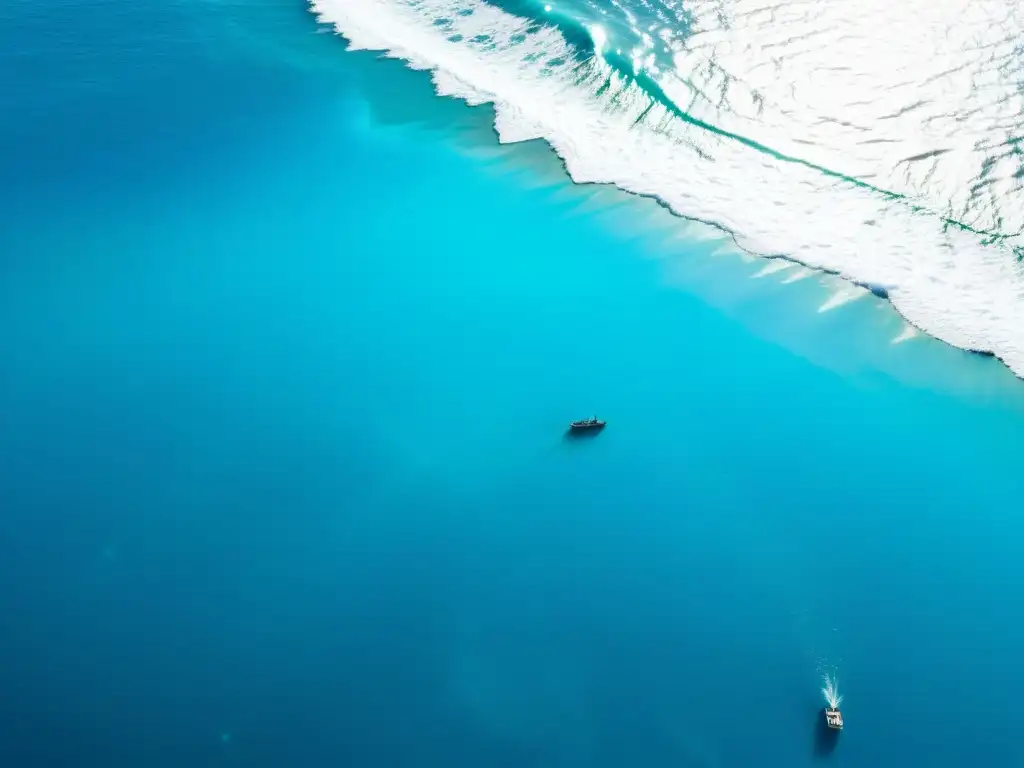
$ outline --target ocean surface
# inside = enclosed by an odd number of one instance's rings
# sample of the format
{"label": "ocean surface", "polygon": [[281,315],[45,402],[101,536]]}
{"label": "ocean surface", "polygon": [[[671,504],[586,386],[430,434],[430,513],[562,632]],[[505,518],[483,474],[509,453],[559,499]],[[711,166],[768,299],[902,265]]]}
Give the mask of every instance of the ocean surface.
{"label": "ocean surface", "polygon": [[[1024,418],[1019,186],[1021,13],[1013,3],[791,3],[770,8],[744,2],[449,3],[432,0],[302,0],[34,3],[12,0],[0,12],[0,521],[0,766],[106,768],[524,766],[844,766],[953,768],[1020,763],[1017,690],[1024,690],[1024,571],[1021,567]],[[837,680],[846,726],[838,739],[822,729],[823,679]],[[596,413],[610,423],[598,439],[566,440],[566,421]]]}

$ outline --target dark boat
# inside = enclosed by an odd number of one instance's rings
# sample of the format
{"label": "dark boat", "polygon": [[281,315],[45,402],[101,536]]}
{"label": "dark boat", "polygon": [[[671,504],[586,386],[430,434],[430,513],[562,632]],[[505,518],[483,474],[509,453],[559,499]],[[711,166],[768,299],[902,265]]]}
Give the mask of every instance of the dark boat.
{"label": "dark boat", "polygon": [[603,429],[607,425],[605,421],[597,419],[596,416],[590,419],[580,420],[571,422],[570,427],[570,432],[594,432]]}
{"label": "dark boat", "polygon": [[843,720],[842,715],[838,708],[832,707],[826,707],[824,711],[827,727],[834,730],[843,730]]}

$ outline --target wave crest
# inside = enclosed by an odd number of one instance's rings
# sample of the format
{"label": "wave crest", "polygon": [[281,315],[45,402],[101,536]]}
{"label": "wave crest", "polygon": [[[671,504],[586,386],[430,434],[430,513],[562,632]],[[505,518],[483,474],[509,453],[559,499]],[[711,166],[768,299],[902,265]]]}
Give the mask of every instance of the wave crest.
{"label": "wave crest", "polygon": [[438,94],[465,99],[469,104],[494,103],[498,139],[505,143],[544,138],[559,154],[574,182],[610,183],[633,193],[656,197],[682,216],[708,222],[731,232],[741,248],[756,254],[782,257],[838,274],[863,286],[884,286],[890,302],[913,324],[956,347],[995,353],[1017,374],[1024,377],[1024,268],[1012,249],[1014,238],[982,236],[928,209],[927,201],[908,200],[755,143],[680,110],[669,101],[656,98],[599,54],[585,58],[556,27],[519,17],[477,0],[310,0],[313,12],[348,40],[352,49],[378,50],[415,68],[431,71]]}

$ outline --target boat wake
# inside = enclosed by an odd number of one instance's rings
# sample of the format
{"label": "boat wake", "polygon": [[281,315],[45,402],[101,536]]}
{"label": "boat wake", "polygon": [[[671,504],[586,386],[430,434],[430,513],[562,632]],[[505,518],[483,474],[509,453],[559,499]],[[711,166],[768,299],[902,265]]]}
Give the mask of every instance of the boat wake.
{"label": "boat wake", "polygon": [[554,148],[575,182],[607,183],[660,200],[678,214],[726,229],[746,252],[787,259],[840,275],[887,298],[909,322],[956,347],[995,354],[1024,377],[1024,139],[1018,130],[1024,115],[1024,54],[1013,42],[1024,37],[1024,7],[1011,0],[980,4],[956,0],[959,10],[928,0],[782,4],[746,0],[567,0],[556,8],[528,0],[504,0],[514,12],[477,0],[310,0],[313,12],[348,40],[350,48],[381,51],[431,75],[438,94],[495,106],[495,130],[501,143],[543,139]]}
{"label": "boat wake", "polygon": [[821,690],[829,707],[833,709],[838,709],[844,698],[838,692],[836,677],[825,674],[824,678],[824,684]]}

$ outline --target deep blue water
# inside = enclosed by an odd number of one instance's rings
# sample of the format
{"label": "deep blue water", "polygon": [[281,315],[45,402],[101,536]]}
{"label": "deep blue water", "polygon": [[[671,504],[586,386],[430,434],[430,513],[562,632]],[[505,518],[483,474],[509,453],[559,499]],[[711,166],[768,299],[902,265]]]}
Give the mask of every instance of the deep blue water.
{"label": "deep blue water", "polygon": [[[825,320],[764,289],[748,310],[722,311],[694,279],[673,282],[652,244],[574,210],[587,194],[522,159],[546,154],[526,147],[487,161],[466,150],[491,147],[480,111],[434,101],[427,79],[322,35],[300,3],[115,5],[94,0],[48,8],[20,2],[0,13],[3,170],[0,285],[0,763],[12,766],[730,766],[1011,764],[1018,752],[1013,704],[1023,683],[1019,502],[1024,397],[999,365],[921,339],[888,370],[871,357],[838,366],[753,319],[795,312],[794,324],[828,324],[828,343],[850,359],[889,342],[859,306]],[[818,727],[823,672],[838,673],[848,726],[838,744],[823,743]],[[597,411],[611,423],[599,440],[565,442],[564,422]],[[677,242],[675,256],[690,266],[713,262],[708,244]],[[899,366],[919,368],[909,385]]]}

